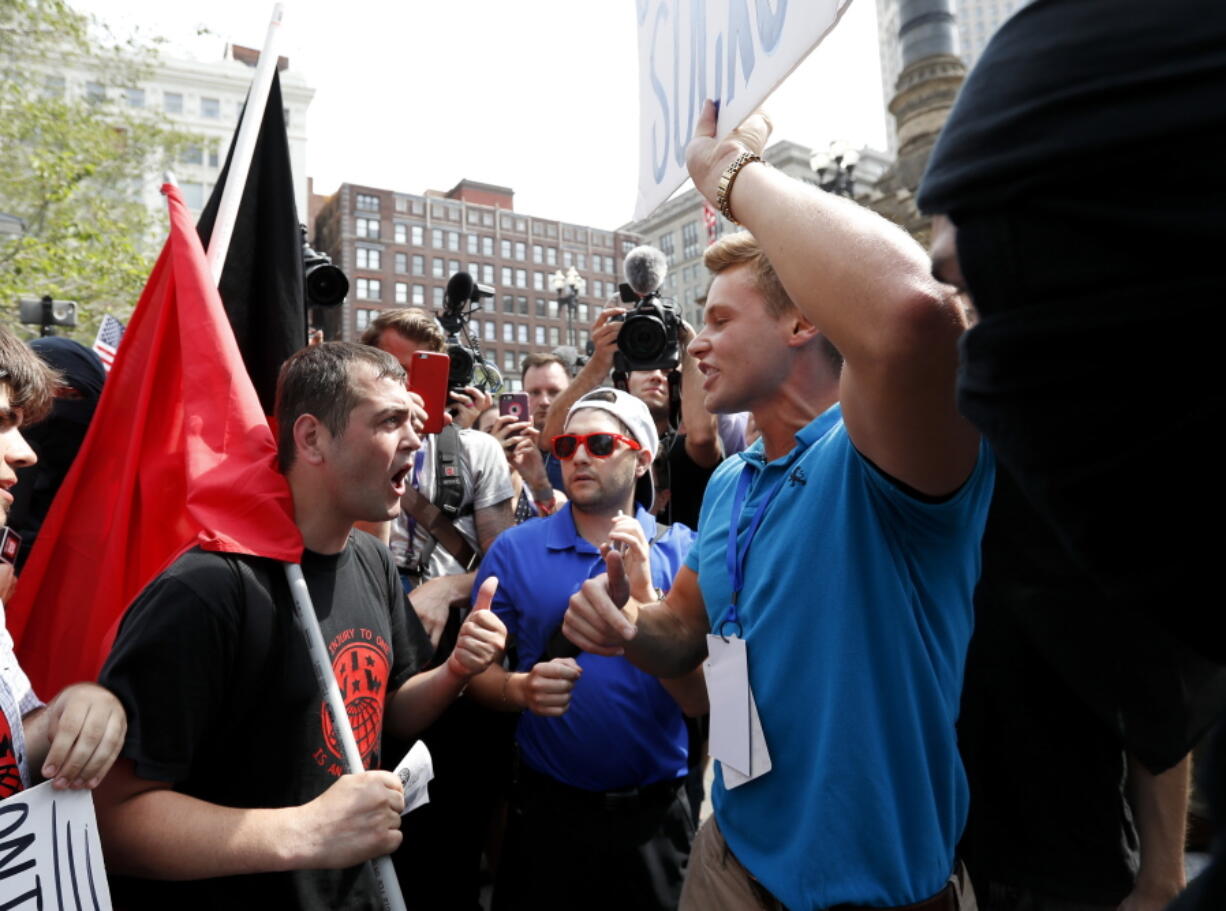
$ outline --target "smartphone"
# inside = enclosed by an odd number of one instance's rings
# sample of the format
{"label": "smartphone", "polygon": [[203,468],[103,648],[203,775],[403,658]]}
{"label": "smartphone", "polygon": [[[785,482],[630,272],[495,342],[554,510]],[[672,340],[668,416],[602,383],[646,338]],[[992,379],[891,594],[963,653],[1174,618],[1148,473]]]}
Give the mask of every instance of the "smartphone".
{"label": "smartphone", "polygon": [[529,397],[527,393],[521,392],[504,393],[499,396],[499,414],[503,416],[512,416],[518,420],[525,421],[531,420],[529,409]]}
{"label": "smartphone", "polygon": [[22,542],[21,536],[15,531],[7,527],[0,527],[0,563],[14,565]]}
{"label": "smartphone", "polygon": [[413,354],[410,362],[409,381],[409,389],[423,399],[427,413],[427,419],[424,430],[425,434],[435,434],[443,430],[448,391],[448,379],[450,368],[450,359],[446,353],[419,351]]}

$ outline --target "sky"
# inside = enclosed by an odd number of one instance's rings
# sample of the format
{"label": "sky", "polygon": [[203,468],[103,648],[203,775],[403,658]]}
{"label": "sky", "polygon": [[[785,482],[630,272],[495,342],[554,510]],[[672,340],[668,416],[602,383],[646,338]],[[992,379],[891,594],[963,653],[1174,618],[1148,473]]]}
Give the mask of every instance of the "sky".
{"label": "sky", "polygon": [[[373,0],[286,0],[278,50],[316,91],[307,116],[307,169],[317,192],[329,194],[345,181],[411,193],[448,189],[465,178],[514,188],[516,210],[536,216],[615,229],[632,218],[637,185],[638,99],[634,0],[451,0],[444,2]],[[817,149],[836,139],[884,150],[886,138],[873,0],[854,0],[837,28],[786,80],[764,105],[776,127],[771,140],[788,139]],[[164,38],[163,54],[205,60],[220,57],[227,41],[258,48],[263,45],[274,4],[250,0],[208,0],[202,4],[144,0],[73,0],[77,10],[92,13],[120,34]]]}

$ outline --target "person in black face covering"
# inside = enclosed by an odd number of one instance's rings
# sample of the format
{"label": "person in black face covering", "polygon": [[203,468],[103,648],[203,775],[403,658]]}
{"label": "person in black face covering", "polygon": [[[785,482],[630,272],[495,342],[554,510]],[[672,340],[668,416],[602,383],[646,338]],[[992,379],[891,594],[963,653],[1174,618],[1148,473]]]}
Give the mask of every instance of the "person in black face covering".
{"label": "person in black face covering", "polygon": [[22,544],[15,563],[16,570],[20,572],[51,504],[83,441],[101,394],[106,375],[100,359],[94,351],[75,341],[60,337],[34,339],[28,344],[42,360],[61,374],[62,384],[57,390],[52,412],[47,418],[22,432],[39,459],[35,465],[18,470],[18,483],[13,490],[14,502],[9,512],[8,526],[22,535]]}

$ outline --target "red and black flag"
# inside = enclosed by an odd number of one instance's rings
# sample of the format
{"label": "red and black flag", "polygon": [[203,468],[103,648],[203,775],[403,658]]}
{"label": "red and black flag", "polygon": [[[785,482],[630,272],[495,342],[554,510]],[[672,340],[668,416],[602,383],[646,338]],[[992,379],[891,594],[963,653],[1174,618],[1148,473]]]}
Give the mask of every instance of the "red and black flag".
{"label": "red and black flag", "polygon": [[[306,325],[302,239],[297,210],[279,75],[274,73],[250,168],[218,288],[245,365],[266,415],[273,413],[276,381],[282,361],[306,344]],[[207,251],[228,176],[241,124],[241,117],[221,175],[196,225],[203,245]]]}

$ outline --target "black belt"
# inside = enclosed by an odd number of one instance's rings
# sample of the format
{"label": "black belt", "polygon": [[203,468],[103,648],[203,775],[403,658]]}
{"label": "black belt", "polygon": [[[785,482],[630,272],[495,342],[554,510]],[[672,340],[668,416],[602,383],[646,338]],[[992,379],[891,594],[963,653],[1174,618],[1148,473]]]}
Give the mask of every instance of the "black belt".
{"label": "black belt", "polygon": [[592,791],[565,784],[532,769],[521,762],[518,765],[517,784],[527,793],[577,806],[614,812],[631,812],[641,807],[665,804],[674,799],[684,784],[685,777],[655,782],[642,786],[610,791]]}

